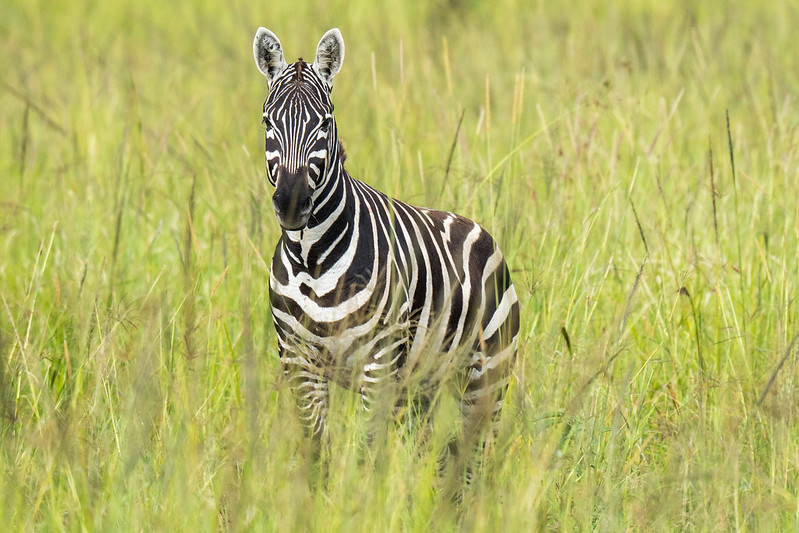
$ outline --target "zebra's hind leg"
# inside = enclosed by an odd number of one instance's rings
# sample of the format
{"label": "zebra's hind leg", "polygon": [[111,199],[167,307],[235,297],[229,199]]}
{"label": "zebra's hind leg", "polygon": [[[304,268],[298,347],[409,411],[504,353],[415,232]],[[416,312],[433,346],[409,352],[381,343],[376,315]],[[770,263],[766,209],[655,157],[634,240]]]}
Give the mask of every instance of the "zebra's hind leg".
{"label": "zebra's hind leg", "polygon": [[459,502],[462,498],[464,489],[471,486],[482,455],[488,453],[498,434],[498,422],[510,378],[510,371],[515,353],[515,344],[510,346],[488,358],[480,351],[474,353],[467,371],[467,383],[461,397],[461,412],[463,422],[460,437],[451,441],[448,451],[446,470],[446,489],[454,500]]}

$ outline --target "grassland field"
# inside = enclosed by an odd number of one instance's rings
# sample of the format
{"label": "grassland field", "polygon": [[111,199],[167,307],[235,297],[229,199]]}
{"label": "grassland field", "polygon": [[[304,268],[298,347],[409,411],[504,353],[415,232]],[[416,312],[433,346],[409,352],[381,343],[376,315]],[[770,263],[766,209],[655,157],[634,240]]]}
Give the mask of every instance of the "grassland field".
{"label": "grassland field", "polygon": [[[799,107],[798,3],[776,2],[543,1],[319,2],[127,2],[6,0],[0,9],[0,523],[6,531],[267,531],[796,530],[799,525]],[[522,304],[521,347],[497,443],[458,512],[437,488],[437,448],[458,421],[453,404],[441,399],[430,441],[410,426],[391,426],[380,450],[364,448],[364,424],[357,397],[341,389],[333,391],[329,480],[320,488],[307,463],[307,445],[282,379],[268,303],[268,265],[279,234],[265,177],[261,112],[267,86],[253,64],[251,42],[258,25],[275,30],[289,58],[311,58],[322,32],[339,26],[346,42],[346,57],[332,94],[349,173],[406,202],[460,212],[488,227],[504,249]]]}

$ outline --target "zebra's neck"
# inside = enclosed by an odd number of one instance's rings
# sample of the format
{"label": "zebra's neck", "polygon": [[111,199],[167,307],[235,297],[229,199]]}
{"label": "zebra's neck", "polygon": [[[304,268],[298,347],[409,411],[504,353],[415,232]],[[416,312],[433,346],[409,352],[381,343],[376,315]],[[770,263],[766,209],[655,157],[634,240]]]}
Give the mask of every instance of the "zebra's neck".
{"label": "zebra's neck", "polygon": [[313,199],[314,207],[307,226],[301,230],[283,230],[282,246],[294,267],[313,272],[319,269],[324,270],[324,264],[337,259],[341,254],[343,247],[339,245],[350,241],[356,229],[359,213],[353,193],[352,183],[354,179],[347,173],[342,162],[337,159],[324,185],[314,192]]}

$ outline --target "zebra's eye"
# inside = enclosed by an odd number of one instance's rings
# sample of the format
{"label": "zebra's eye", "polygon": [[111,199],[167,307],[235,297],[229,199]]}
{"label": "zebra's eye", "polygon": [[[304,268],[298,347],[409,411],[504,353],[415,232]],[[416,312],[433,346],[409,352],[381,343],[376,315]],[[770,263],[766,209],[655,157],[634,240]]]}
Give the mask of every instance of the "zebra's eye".
{"label": "zebra's eye", "polygon": [[329,114],[325,116],[320,125],[320,129],[325,132],[329,131],[331,125],[333,121],[333,116]]}
{"label": "zebra's eye", "polygon": [[272,123],[266,115],[265,113],[262,118],[262,124],[264,124],[267,129],[271,129],[273,127]]}

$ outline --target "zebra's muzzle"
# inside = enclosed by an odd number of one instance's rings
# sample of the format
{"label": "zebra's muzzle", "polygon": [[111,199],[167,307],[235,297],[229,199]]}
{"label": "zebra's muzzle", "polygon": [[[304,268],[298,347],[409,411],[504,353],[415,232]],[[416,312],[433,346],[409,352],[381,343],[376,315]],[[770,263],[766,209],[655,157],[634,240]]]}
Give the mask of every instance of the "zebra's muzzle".
{"label": "zebra's muzzle", "polygon": [[296,172],[291,172],[281,166],[278,170],[278,176],[275,193],[272,198],[273,207],[277,218],[282,228],[289,230],[297,230],[302,229],[306,226],[312,210],[312,191],[308,179],[308,167],[302,167]]}

